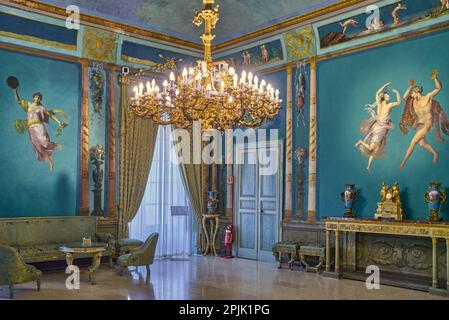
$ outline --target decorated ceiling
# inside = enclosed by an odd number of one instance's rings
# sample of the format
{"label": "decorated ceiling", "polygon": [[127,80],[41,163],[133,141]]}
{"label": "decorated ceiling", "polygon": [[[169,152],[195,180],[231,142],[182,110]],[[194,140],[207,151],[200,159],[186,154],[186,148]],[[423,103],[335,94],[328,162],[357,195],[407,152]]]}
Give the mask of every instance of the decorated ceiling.
{"label": "decorated ceiling", "polygon": [[[155,31],[176,36],[187,40],[200,42],[201,30],[191,23],[195,9],[203,9],[202,0],[78,0],[45,0],[45,2],[63,7],[70,5],[78,5],[82,12],[111,19],[116,21],[128,23]],[[216,4],[220,5],[221,18],[215,31],[217,35],[215,43],[225,41],[276,23],[286,18],[309,12],[339,1],[335,0],[283,0],[279,1],[267,0],[217,0]]]}

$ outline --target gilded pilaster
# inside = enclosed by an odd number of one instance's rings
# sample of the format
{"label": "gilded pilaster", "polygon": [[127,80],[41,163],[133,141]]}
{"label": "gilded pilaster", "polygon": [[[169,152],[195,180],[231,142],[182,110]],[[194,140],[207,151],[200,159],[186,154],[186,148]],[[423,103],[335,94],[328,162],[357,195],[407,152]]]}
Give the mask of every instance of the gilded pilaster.
{"label": "gilded pilaster", "polygon": [[292,100],[293,96],[292,92],[293,88],[292,79],[292,63],[287,63],[287,92],[286,125],[286,158],[285,201],[285,213],[284,220],[287,222],[292,220],[292,194],[293,172],[293,117]]}
{"label": "gilded pilaster", "polygon": [[89,120],[88,122],[89,114],[89,61],[86,59],[81,59],[82,73],[82,94],[81,117],[81,180],[80,201],[81,215],[85,216],[89,216]]}
{"label": "gilded pilaster", "polygon": [[116,73],[117,67],[112,65],[109,70],[108,76],[109,88],[108,92],[109,96],[108,123],[108,165],[109,171],[108,178],[108,203],[109,217],[114,218],[116,217],[116,208],[117,204],[116,199],[116,154],[115,156],[116,149],[116,145],[115,141],[116,137],[116,109],[115,102],[116,94],[115,85],[117,77]]}
{"label": "gilded pilaster", "polygon": [[309,149],[309,170],[308,193],[308,222],[316,222],[316,165],[317,161],[316,150],[317,143],[316,124],[317,111],[316,96],[317,87],[316,80],[317,58],[316,56],[310,58],[310,126]]}
{"label": "gilded pilaster", "polygon": [[234,184],[233,167],[232,165],[233,161],[233,135],[231,130],[226,133],[226,154],[227,176],[227,184],[226,207],[226,218],[229,219],[233,216],[233,203],[234,199],[233,188]]}

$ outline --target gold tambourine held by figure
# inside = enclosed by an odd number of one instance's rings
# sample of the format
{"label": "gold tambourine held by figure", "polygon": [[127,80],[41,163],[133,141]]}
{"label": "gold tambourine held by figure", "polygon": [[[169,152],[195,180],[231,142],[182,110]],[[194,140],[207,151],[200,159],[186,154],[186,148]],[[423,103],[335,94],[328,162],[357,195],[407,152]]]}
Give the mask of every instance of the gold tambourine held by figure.
{"label": "gold tambourine held by figure", "polygon": [[19,86],[19,81],[16,77],[12,76],[9,76],[6,80],[8,87],[9,87],[14,90],[16,90]]}

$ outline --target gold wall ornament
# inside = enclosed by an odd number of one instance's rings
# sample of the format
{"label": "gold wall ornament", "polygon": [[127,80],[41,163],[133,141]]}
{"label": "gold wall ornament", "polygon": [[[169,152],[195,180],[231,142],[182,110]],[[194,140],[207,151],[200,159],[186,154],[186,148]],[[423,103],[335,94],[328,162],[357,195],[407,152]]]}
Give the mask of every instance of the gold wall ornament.
{"label": "gold wall ornament", "polygon": [[315,37],[314,36],[312,26],[308,25],[288,32],[284,35],[287,51],[287,56],[289,61],[293,61],[305,59],[310,57],[316,55]]}
{"label": "gold wall ornament", "polygon": [[82,53],[83,57],[93,60],[98,61],[112,63],[116,63],[116,58],[117,34],[97,29],[86,27],[83,36],[83,48]]}
{"label": "gold wall ornament", "polygon": [[236,74],[235,70],[224,61],[213,62],[212,58],[211,45],[214,38],[212,31],[219,19],[218,6],[213,7],[215,0],[202,0],[205,6],[203,10],[195,12],[193,23],[198,26],[204,24],[204,32],[201,38],[204,45],[204,60],[197,61],[196,67],[184,68],[181,74],[177,73],[176,62],[172,63],[173,70],[170,74],[169,79],[164,81],[162,86],[157,85],[155,80],[149,81],[145,84],[141,83],[133,88],[135,95],[129,108],[137,117],[151,119],[156,123],[162,125],[174,125],[179,128],[190,128],[195,121],[201,121],[202,130],[215,129],[224,131],[235,126],[254,127],[260,126],[265,120],[273,119],[280,111],[282,101],[279,97],[279,91],[263,80],[259,82],[259,78],[250,72],[243,71],[240,77]]}
{"label": "gold wall ornament", "polygon": [[398,221],[402,221],[404,217],[401,200],[400,199],[399,186],[397,181],[390,189],[384,182],[380,192],[381,200],[378,205],[375,215],[375,219],[392,219]]}

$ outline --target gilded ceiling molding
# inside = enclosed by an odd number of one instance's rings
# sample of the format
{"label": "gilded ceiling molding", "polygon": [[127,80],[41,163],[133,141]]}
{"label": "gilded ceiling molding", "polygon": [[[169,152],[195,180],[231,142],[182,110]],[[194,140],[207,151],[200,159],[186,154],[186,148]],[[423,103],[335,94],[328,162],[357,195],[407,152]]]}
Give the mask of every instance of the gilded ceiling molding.
{"label": "gilded ceiling molding", "polygon": [[[148,37],[150,38],[168,43],[174,46],[181,46],[196,50],[201,50],[203,46],[201,44],[156,32],[122,23],[102,18],[97,17],[83,13],[80,13],[80,20],[85,24],[93,24],[97,26],[105,27],[117,33],[127,33],[134,36]],[[10,0],[5,3],[2,0],[0,3],[7,5],[15,4],[21,7],[24,7],[39,11],[39,13],[43,14],[47,13],[63,17],[67,16],[65,9],[57,6],[32,0]]]}
{"label": "gilded ceiling molding", "polygon": [[76,45],[60,43],[60,42],[48,40],[43,39],[32,36],[25,35],[13,33],[12,32],[0,31],[0,36],[2,36],[14,39],[20,40],[37,44],[56,48],[61,49],[72,51],[76,51],[77,49]]}
{"label": "gilded ceiling molding", "polygon": [[15,44],[9,44],[2,42],[0,42],[0,49],[4,49],[12,51],[17,52],[28,54],[31,54],[35,56],[49,58],[66,61],[73,62],[79,62],[80,58],[78,57],[51,52],[33,48],[29,47],[20,46]]}
{"label": "gilded ceiling molding", "polygon": [[365,0],[343,0],[338,2],[320,9],[287,19],[281,22],[238,37],[232,39],[212,46],[212,50],[218,50],[227,49],[228,47],[237,46],[243,42],[252,41],[257,38],[263,37],[263,36],[277,32],[281,33],[282,30],[302,24],[306,23],[306,22],[321,16],[327,15],[333,12],[341,10],[352,6],[358,4],[365,2]]}
{"label": "gilded ceiling molding", "polygon": [[407,40],[421,36],[436,32],[445,30],[449,28],[449,23],[442,24],[415,31],[412,32],[390,37],[382,40],[376,41],[366,44],[329,53],[318,56],[318,61],[322,61],[346,55],[368,50],[370,49],[379,47]]}
{"label": "gilded ceiling molding", "polygon": [[[296,25],[303,24],[311,19],[350,7],[357,4],[365,2],[365,0],[342,0],[329,6],[287,19],[276,24],[264,28],[232,39],[212,46],[212,51],[225,49],[229,47],[236,46],[244,42],[253,40],[257,37],[261,37],[268,34],[276,32],[281,33],[281,30],[292,27]],[[184,40],[179,38],[152,31],[142,28],[82,13],[80,16],[82,22],[104,27],[119,33],[127,33],[132,36],[139,36],[153,39],[168,43],[174,46],[181,46],[189,48],[193,50],[202,50],[203,46],[202,44],[191,41]],[[9,0],[6,4],[15,4],[19,6],[28,8],[39,11],[42,13],[48,13],[62,17],[66,17],[66,13],[65,9],[57,6],[32,0]]]}

